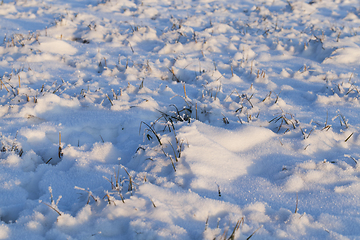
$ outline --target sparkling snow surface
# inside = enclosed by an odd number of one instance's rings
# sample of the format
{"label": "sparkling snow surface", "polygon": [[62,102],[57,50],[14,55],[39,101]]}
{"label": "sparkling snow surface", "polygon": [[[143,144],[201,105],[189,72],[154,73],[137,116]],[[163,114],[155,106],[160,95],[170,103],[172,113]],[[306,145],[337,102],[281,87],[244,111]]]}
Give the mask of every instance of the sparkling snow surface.
{"label": "sparkling snow surface", "polygon": [[0,3],[0,153],[0,239],[218,239],[360,239],[360,32],[360,0],[232,0],[226,1],[198,0],[5,0]]}

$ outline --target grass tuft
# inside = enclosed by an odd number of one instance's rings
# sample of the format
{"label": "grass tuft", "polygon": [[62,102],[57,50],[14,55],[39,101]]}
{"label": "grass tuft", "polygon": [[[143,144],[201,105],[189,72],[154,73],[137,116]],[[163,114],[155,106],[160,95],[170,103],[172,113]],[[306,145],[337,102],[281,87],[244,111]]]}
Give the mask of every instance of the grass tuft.
{"label": "grass tuft", "polygon": [[[120,172],[120,165],[117,172],[116,171],[114,167],[114,173],[112,177],[111,175],[111,180],[110,180],[106,177],[102,177],[107,180],[111,185],[112,190],[118,193],[123,203],[125,203],[124,197],[123,196],[121,192],[123,184],[121,180],[119,172]],[[125,170],[127,173],[126,169]]]}
{"label": "grass tuft", "polygon": [[[280,125],[277,128],[277,132],[279,132],[284,125],[285,124],[290,126],[294,129],[296,129],[296,125],[297,127],[299,124],[299,122],[295,119],[293,114],[282,111],[281,113],[269,121],[269,123],[273,122],[276,123],[279,121],[280,121]],[[283,133],[285,133],[291,129],[287,128],[285,132]]]}

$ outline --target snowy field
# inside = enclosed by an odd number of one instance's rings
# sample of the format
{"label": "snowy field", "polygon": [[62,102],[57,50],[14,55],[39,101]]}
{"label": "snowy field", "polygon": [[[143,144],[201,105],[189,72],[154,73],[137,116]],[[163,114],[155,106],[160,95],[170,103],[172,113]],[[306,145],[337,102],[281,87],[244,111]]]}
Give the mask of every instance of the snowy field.
{"label": "snowy field", "polygon": [[352,0],[114,0],[3,0],[0,4],[0,139],[0,239],[219,239],[360,239],[360,50],[360,0]]}

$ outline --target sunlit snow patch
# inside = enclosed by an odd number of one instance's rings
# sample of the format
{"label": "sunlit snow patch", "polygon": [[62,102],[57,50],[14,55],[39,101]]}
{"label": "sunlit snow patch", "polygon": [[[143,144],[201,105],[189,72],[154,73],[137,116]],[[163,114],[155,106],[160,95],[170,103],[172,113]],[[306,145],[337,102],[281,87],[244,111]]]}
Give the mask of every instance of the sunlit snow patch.
{"label": "sunlit snow patch", "polygon": [[248,150],[273,138],[276,135],[270,130],[265,128],[245,126],[232,131],[222,129],[204,124],[200,122],[196,122],[190,127],[182,129],[181,137],[189,141],[189,147],[184,152],[184,158],[186,162],[190,167],[192,173],[196,174],[197,180],[192,183],[192,187],[209,189],[209,187],[213,189],[214,182],[220,183],[227,182],[247,173],[247,169],[253,162],[257,155],[250,155],[243,154]]}
{"label": "sunlit snow patch", "polygon": [[72,46],[68,43],[64,41],[46,37],[39,37],[39,41],[38,39],[39,44],[37,48],[39,50],[42,52],[57,54],[61,54],[61,55],[65,54],[68,55],[72,55],[76,54],[77,50],[77,49]]}

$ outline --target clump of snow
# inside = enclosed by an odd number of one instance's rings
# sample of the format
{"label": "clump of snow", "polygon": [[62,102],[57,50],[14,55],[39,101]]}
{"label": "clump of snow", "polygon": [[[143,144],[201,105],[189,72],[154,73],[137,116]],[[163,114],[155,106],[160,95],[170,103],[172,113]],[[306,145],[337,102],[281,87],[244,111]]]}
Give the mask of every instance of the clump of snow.
{"label": "clump of snow", "polygon": [[10,231],[9,227],[4,224],[1,224],[0,229],[0,239],[8,239],[9,237]]}

